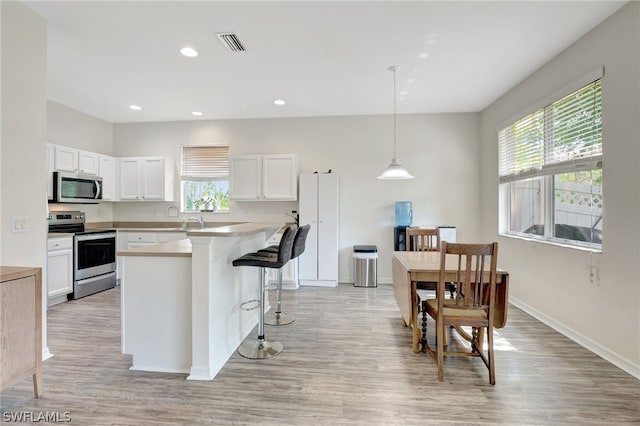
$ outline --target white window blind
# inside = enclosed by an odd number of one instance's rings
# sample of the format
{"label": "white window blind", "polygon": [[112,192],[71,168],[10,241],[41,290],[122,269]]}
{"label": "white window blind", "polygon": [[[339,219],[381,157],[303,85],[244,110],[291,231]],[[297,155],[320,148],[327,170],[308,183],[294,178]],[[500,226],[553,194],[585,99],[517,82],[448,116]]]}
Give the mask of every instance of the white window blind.
{"label": "white window blind", "polygon": [[576,91],[522,118],[499,131],[499,168],[500,184],[528,178],[553,174],[601,168],[602,152],[602,97],[601,80],[598,79]]}
{"label": "white window blind", "polygon": [[210,181],[218,179],[227,178],[229,174],[229,146],[183,146],[181,156],[181,179],[189,181]]}

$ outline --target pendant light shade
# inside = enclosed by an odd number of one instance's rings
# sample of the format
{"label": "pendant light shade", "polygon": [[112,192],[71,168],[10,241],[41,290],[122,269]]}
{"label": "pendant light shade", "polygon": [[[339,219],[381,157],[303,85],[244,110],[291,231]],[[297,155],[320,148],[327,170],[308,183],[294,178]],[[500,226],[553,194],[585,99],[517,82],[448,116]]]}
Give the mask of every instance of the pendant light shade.
{"label": "pendant light shade", "polygon": [[378,177],[378,179],[410,179],[414,178],[398,161],[396,152],[397,148],[396,127],[397,118],[396,109],[396,72],[397,66],[392,66],[388,69],[393,72],[394,80],[394,84],[393,103],[394,107],[393,118],[394,125],[393,136],[394,147],[392,160],[390,164]]}

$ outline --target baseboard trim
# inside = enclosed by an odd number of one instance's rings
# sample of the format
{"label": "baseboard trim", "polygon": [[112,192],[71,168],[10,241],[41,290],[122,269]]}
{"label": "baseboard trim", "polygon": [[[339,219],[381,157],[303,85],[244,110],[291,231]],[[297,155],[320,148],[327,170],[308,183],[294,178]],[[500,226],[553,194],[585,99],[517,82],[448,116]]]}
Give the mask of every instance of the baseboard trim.
{"label": "baseboard trim", "polygon": [[590,351],[636,378],[640,380],[640,364],[636,364],[612,351],[580,333],[546,315],[529,305],[516,298],[511,297],[508,302],[521,309],[538,320],[562,334]]}
{"label": "baseboard trim", "polygon": [[328,280],[300,280],[299,284],[301,285],[299,286],[305,286],[326,287],[337,287],[338,285],[338,281]]}

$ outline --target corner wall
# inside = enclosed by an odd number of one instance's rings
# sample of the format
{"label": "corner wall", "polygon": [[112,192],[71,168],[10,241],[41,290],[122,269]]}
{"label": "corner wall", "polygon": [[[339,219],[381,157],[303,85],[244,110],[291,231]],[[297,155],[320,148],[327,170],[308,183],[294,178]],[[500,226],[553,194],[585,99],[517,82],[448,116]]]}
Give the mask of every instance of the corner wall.
{"label": "corner wall", "polygon": [[[640,3],[631,2],[531,75],[483,111],[481,118],[483,215],[484,239],[498,239],[500,244],[500,264],[511,273],[510,301],[534,316],[640,379],[640,272],[638,266],[640,254],[640,192],[636,189],[640,184],[640,107]],[[603,178],[604,192],[603,247],[602,254],[498,236],[497,125],[600,66],[606,67],[603,82]],[[590,275],[592,265],[597,277],[591,282]]]}
{"label": "corner wall", "polygon": [[[1,217],[0,226],[1,240],[1,265],[44,267],[46,263],[46,222],[47,208],[46,185],[46,152],[45,148],[46,134],[46,21],[23,4],[11,1],[2,1],[0,5],[2,9],[2,30],[1,119]],[[12,217],[25,217],[28,230],[22,232],[12,232]]]}
{"label": "corner wall", "polygon": [[[1,24],[1,98],[0,200],[0,264],[4,266],[26,266],[42,268],[42,298],[43,304],[42,327],[42,342],[43,360],[50,356],[47,341],[47,323],[46,306],[47,296],[46,271],[47,247],[46,243],[47,227],[46,223],[47,207],[46,182],[46,21],[21,3],[3,0],[0,4]],[[27,228],[20,232],[12,232],[13,217],[23,218]]]}

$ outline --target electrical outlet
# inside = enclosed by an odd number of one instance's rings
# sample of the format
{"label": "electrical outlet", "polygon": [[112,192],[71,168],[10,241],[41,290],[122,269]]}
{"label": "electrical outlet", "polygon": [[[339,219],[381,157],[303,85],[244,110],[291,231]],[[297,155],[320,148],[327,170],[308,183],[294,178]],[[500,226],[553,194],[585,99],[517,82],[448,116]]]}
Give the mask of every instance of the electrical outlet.
{"label": "electrical outlet", "polygon": [[599,276],[600,270],[598,265],[590,265],[589,271],[590,270],[589,274],[590,282],[592,283],[599,284]]}

